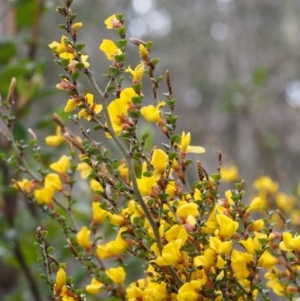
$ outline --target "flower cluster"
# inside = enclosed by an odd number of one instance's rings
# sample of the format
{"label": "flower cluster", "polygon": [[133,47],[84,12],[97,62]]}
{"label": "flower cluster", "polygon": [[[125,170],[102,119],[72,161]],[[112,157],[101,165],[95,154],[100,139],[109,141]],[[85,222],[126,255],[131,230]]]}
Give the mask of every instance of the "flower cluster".
{"label": "flower cluster", "polygon": [[[222,156],[219,152],[219,167],[216,173],[208,174],[199,159],[195,164],[189,158],[189,153],[200,155],[206,151],[202,146],[191,146],[191,132],[177,131],[176,100],[173,96],[169,70],[165,74],[166,92],[162,101],[158,92],[164,76],[156,76],[156,67],[160,60],[151,58],[152,42],[146,42],[133,38],[129,40],[138,47],[139,58],[135,68],[125,67],[127,41],[123,14],[113,15],[105,20],[106,27],[115,31],[119,38],[115,41],[104,39],[98,48],[106,55],[109,64],[106,75],[108,82],[103,92],[97,85],[87,60],[88,56],[83,54],[84,44],[77,44],[78,30],[83,23],[72,23],[76,16],[70,9],[71,1],[63,0],[63,6],[56,9],[64,18],[66,23],[64,27],[69,36],[62,35],[60,42],[53,42],[49,45],[58,64],[66,71],[57,87],[69,94],[65,107],[65,112],[79,112],[70,116],[82,133],[82,139],[75,137],[58,117],[53,118],[57,125],[56,134],[46,137],[46,144],[54,147],[64,143],[71,148],[69,155],[64,155],[43,169],[38,169],[39,176],[15,181],[14,186],[61,224],[71,254],[87,269],[90,275],[90,283],[85,288],[87,293],[114,297],[118,300],[141,301],[173,300],[186,301],[211,300],[268,300],[269,288],[276,294],[291,300],[299,296],[299,272],[300,236],[286,231],[281,233],[274,223],[276,218],[287,224],[284,214],[289,213],[295,204],[294,198],[278,192],[278,185],[265,176],[253,183],[257,192],[248,205],[244,203],[244,182],[236,183],[235,188],[220,196],[219,189],[221,181],[236,181],[240,177],[235,166],[231,168],[221,167]],[[71,280],[67,281],[65,269],[58,265],[56,280],[46,279],[55,300],[85,300],[84,295],[73,292]],[[80,221],[81,227],[77,226],[73,187],[85,180],[75,182],[77,171],[81,177],[89,180],[84,203],[88,204],[89,216]],[[139,126],[143,121],[155,126],[164,139],[160,146],[148,146],[149,132],[141,133]],[[144,261],[141,271],[143,275],[130,283],[126,266],[129,255]],[[92,133],[102,131],[103,135],[118,148],[122,155],[114,158],[109,149],[111,143],[96,141]],[[146,105],[142,85],[147,82],[146,74],[151,85],[155,103]],[[76,80],[82,75],[86,76],[94,89],[93,93],[80,91]],[[269,196],[274,196],[277,205],[283,212],[270,210]],[[116,234],[108,239],[102,238],[105,228],[113,229]],[[191,182],[187,170],[193,167],[199,176]],[[123,81],[125,76],[131,77],[131,86],[123,87]],[[92,128],[86,129],[81,124],[81,118],[87,119]],[[79,150],[79,162],[74,154]]]}

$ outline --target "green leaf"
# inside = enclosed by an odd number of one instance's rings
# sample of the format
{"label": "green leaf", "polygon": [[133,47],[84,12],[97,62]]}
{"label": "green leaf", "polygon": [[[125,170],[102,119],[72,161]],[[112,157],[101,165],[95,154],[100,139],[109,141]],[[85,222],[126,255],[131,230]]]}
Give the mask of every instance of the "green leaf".
{"label": "green leaf", "polygon": [[120,49],[122,49],[126,47],[127,45],[127,40],[125,39],[120,39],[116,41],[116,46]]}
{"label": "green leaf", "polygon": [[146,48],[150,49],[152,47],[153,43],[153,41],[147,41],[146,44]]}
{"label": "green leaf", "polygon": [[16,51],[16,46],[14,42],[13,41],[5,40],[7,41],[4,40],[0,41],[0,66],[8,63],[11,58],[15,55]]}
{"label": "green leaf", "polygon": [[94,131],[99,131],[97,130],[103,129],[103,126],[99,125],[97,125],[93,127]]}
{"label": "green leaf", "polygon": [[75,81],[80,77],[81,73],[77,71],[76,71],[72,73],[71,77],[73,81]]}
{"label": "green leaf", "polygon": [[155,66],[161,61],[157,58],[155,58],[152,60],[152,64]]}
{"label": "green leaf", "polygon": [[17,2],[16,9],[16,16],[17,26],[18,28],[32,26],[34,23],[36,14],[37,6],[35,0],[22,0]]}
{"label": "green leaf", "polygon": [[28,137],[27,130],[23,125],[23,124],[18,122],[17,120],[13,129],[13,135],[15,139],[16,140],[18,141],[23,140],[27,140],[27,135]]}
{"label": "green leaf", "polygon": [[115,86],[113,85],[109,85],[106,90],[107,94],[108,93],[115,90]]}
{"label": "green leaf", "polygon": [[169,154],[169,160],[171,161],[177,157],[177,153],[174,152],[174,153]]}
{"label": "green leaf", "polygon": [[135,96],[131,98],[131,101],[135,104],[140,105],[141,104],[143,100],[143,96],[141,95],[137,96]]}
{"label": "green leaf", "polygon": [[85,44],[84,43],[80,43],[76,45],[75,50],[78,52],[82,52],[85,47]]}
{"label": "green leaf", "polygon": [[156,79],[157,84],[162,81],[163,77],[164,76],[158,76]]}

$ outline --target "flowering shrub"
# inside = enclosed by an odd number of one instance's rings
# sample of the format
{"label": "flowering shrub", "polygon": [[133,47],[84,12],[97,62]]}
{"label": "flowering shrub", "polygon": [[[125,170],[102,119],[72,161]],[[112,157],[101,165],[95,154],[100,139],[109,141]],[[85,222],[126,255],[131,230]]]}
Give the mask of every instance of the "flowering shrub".
{"label": "flowering shrub", "polygon": [[[50,148],[64,144],[65,155],[56,156],[51,164],[44,166],[37,138],[31,130],[33,139],[28,142],[15,140],[9,130],[5,138],[13,144],[14,150],[12,156],[2,155],[1,159],[26,174],[22,180],[13,179],[13,186],[60,225],[70,254],[88,271],[90,282],[83,289],[77,288],[68,274],[66,264],[59,262],[54,250],[46,240],[48,231],[39,226],[36,231],[37,242],[45,272],[41,277],[47,282],[53,300],[88,300],[91,294],[97,294],[101,300],[129,300],[133,301],[168,300],[190,301],[207,300],[270,300],[268,287],[277,295],[284,299],[295,300],[299,295],[299,272],[300,236],[290,233],[285,215],[291,215],[296,205],[295,199],[279,192],[277,184],[267,177],[259,178],[254,185],[257,193],[248,205],[244,203],[244,181],[236,183],[234,189],[226,191],[223,197],[218,192],[221,180],[235,181],[239,179],[237,167],[222,167],[222,156],[219,152],[219,168],[215,174],[208,174],[199,159],[196,163],[189,159],[189,153],[203,154],[205,150],[200,146],[191,146],[191,132],[178,133],[176,127],[179,116],[175,115],[176,100],[173,95],[170,73],[166,71],[165,77],[154,74],[159,60],[152,57],[153,43],[131,38],[130,42],[136,45],[136,66],[132,68],[126,64],[127,41],[123,14],[113,15],[104,20],[106,27],[116,33],[116,41],[103,39],[99,48],[108,58],[106,75],[107,83],[104,91],[97,85],[84,50],[85,45],[78,42],[82,23],[73,23],[77,16],[71,12],[71,0],[64,0],[62,7],[56,7],[65,22],[60,28],[65,31],[59,42],[54,41],[49,46],[57,62],[64,72],[57,87],[66,94],[65,112],[71,113],[70,118],[80,129],[82,136],[77,138],[57,114],[52,115],[57,125],[56,133],[46,138],[46,143]],[[13,92],[16,84],[13,78],[6,101],[2,101],[1,116],[10,131],[13,120]],[[150,133],[138,131],[140,122],[150,123],[163,134],[163,143],[150,149],[146,144]],[[74,196],[79,185],[78,173],[90,184],[91,198],[79,200]],[[79,217],[77,202],[89,203],[88,223],[78,226]],[[142,275],[137,278],[125,267],[132,257],[140,259]],[[144,105],[143,84],[148,82],[152,84],[153,105]],[[78,87],[78,79],[87,76],[94,90],[86,92]],[[28,148],[36,161],[33,167],[27,163],[24,154]],[[187,169],[197,169],[198,178],[191,181],[187,178]],[[114,237],[103,237],[103,228],[113,226]],[[105,134],[106,141],[96,140],[94,134],[101,131]],[[111,155],[111,140],[119,151],[119,155]],[[270,197],[275,199],[280,211],[270,207]],[[132,83],[130,87],[123,87],[124,78],[130,78]],[[287,227],[283,233],[276,224],[280,222]],[[88,123],[88,129],[84,125],[84,118]],[[292,218],[296,224],[297,219],[295,214]],[[166,91],[161,96],[159,89]]]}

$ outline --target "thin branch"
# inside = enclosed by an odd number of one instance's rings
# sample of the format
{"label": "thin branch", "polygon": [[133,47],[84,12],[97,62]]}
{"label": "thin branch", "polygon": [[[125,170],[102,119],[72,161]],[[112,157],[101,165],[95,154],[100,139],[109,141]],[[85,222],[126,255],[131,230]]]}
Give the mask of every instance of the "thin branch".
{"label": "thin branch", "polygon": [[136,197],[139,204],[142,208],[153,230],[154,235],[158,246],[159,251],[161,252],[163,247],[160,237],[158,228],[155,221],[151,215],[140,193],[137,183],[136,176],[133,164],[131,158],[123,145],[116,135],[113,129],[112,123],[110,118],[105,99],[104,94],[100,89],[94,79],[92,71],[86,68],[85,72],[95,90],[98,97],[100,101],[103,106],[103,110],[106,121],[107,120],[109,131],[110,129],[110,134],[115,142],[122,153],[127,163],[129,171],[131,178],[133,189]]}

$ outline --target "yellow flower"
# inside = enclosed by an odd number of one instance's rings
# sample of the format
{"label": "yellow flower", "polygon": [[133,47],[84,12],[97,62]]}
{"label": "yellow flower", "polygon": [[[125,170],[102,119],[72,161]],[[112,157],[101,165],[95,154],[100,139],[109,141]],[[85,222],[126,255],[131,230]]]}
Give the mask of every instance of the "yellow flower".
{"label": "yellow flower", "polygon": [[145,62],[149,61],[149,53],[145,46],[141,43],[139,45],[139,51],[140,55]]}
{"label": "yellow flower", "polygon": [[93,224],[97,224],[103,222],[105,219],[108,213],[108,212],[100,207],[98,202],[93,202],[92,204],[93,220]]}
{"label": "yellow flower", "polygon": [[186,135],[185,132],[182,132],[181,140],[181,144],[179,146],[181,153],[185,154],[186,153],[198,153],[200,154],[205,152],[205,150],[203,147],[197,146],[191,146],[189,145],[191,140],[191,135],[189,131]]}
{"label": "yellow flower", "polygon": [[86,291],[92,294],[98,294],[102,292],[105,288],[105,285],[94,278],[92,278],[91,284],[87,285],[86,287]]}
{"label": "yellow flower", "polygon": [[253,223],[249,225],[248,230],[251,231],[261,231],[261,230],[264,226],[264,221],[261,219],[254,221]]}
{"label": "yellow flower", "polygon": [[106,54],[108,60],[113,60],[115,55],[119,55],[123,53],[122,52],[115,44],[112,40],[104,39],[103,40],[101,44],[100,43],[99,49]]}
{"label": "yellow flower", "polygon": [[238,250],[233,249],[231,253],[231,259],[233,270],[235,271],[234,276],[235,277],[239,280],[243,280],[247,279],[250,275],[250,272],[247,266],[247,263],[252,263],[254,262],[254,258],[252,254],[242,252],[236,251]]}
{"label": "yellow flower", "polygon": [[110,16],[104,21],[104,22],[107,28],[108,29],[112,29],[122,27],[122,26],[121,22],[117,19],[115,14],[114,14]]}
{"label": "yellow flower", "polygon": [[46,144],[49,146],[50,146],[54,147],[59,145],[65,141],[61,133],[61,129],[58,125],[56,128],[56,135],[51,135],[46,137],[45,140]]}
{"label": "yellow flower", "polygon": [[166,104],[164,103],[166,102],[162,101],[155,107],[152,105],[146,106],[141,109],[141,112],[145,119],[149,122],[154,122],[158,123],[162,120],[161,116],[161,112],[160,108]]}
{"label": "yellow flower", "polygon": [[[93,94],[89,93],[87,93],[85,97],[87,104],[89,105],[89,111],[93,113],[96,114],[100,113],[102,109],[102,105],[101,104],[99,105],[94,104],[94,98]],[[90,121],[92,117],[91,113],[88,112],[88,110],[84,109],[83,109],[78,113],[78,117],[80,118],[82,117]]]}
{"label": "yellow flower", "polygon": [[76,33],[79,31],[77,30],[83,26],[82,22],[76,22],[78,23],[74,23],[72,26],[72,31]]}
{"label": "yellow flower", "polygon": [[122,227],[118,232],[117,236],[115,241],[111,241],[108,243],[104,245],[98,245],[96,250],[97,256],[101,259],[105,259],[122,254],[127,248],[128,246],[127,242],[122,238],[122,232],[127,231],[127,227]]}
{"label": "yellow flower", "polygon": [[51,164],[50,167],[53,170],[61,174],[65,174],[70,168],[71,164],[69,158],[65,155],[63,155],[58,161]]}
{"label": "yellow flower", "polygon": [[253,245],[253,240],[250,236],[247,240],[241,240],[240,243],[241,243],[248,253],[253,255],[255,254],[254,243]]}
{"label": "yellow flower", "polygon": [[260,267],[262,267],[268,269],[274,267],[278,262],[277,258],[270,254],[269,251],[266,250],[259,258],[257,265]]}
{"label": "yellow flower", "polygon": [[134,83],[135,82],[139,82],[141,81],[144,74],[145,66],[143,62],[139,63],[133,71],[130,66],[125,70],[125,72],[129,72],[131,75]]}
{"label": "yellow flower", "polygon": [[229,241],[223,242],[219,239],[215,237],[211,236],[210,237],[210,248],[216,251],[217,254],[224,255],[229,253],[232,249],[232,241]]}
{"label": "yellow flower", "polygon": [[99,191],[103,192],[104,191],[103,188],[99,182],[94,179],[91,179],[90,181],[90,185],[91,189],[95,192],[95,191]]}
{"label": "yellow flower", "polygon": [[198,292],[201,290],[201,281],[197,280],[192,280],[192,281],[184,283],[180,288],[178,291],[177,300],[180,301],[196,301],[200,299],[200,296]]}
{"label": "yellow flower", "polygon": [[60,179],[58,175],[54,173],[50,173],[46,175],[44,181],[44,187],[47,188],[51,188],[51,189],[59,191],[62,190],[63,186]]}
{"label": "yellow flower", "polygon": [[52,199],[55,191],[51,188],[44,188],[40,189],[36,189],[34,192],[34,196],[37,202],[37,203],[42,204],[49,205],[52,203]]}
{"label": "yellow flower", "polygon": [[276,194],[276,203],[278,207],[286,212],[288,212],[292,211],[295,206],[297,202],[297,199],[292,195],[288,195],[282,192],[280,192]]}
{"label": "yellow flower", "polygon": [[125,271],[123,267],[119,267],[115,268],[111,268],[105,271],[105,273],[115,284],[120,285],[124,283],[126,275]]}
{"label": "yellow flower", "polygon": [[247,210],[247,212],[251,212],[259,210],[263,208],[264,207],[264,203],[263,203],[261,198],[259,197],[255,197],[251,203],[250,204]]}
{"label": "yellow flower", "polygon": [[178,239],[175,241],[170,242],[164,246],[162,251],[162,255],[157,257],[155,260],[153,260],[157,265],[162,266],[175,265],[181,262],[181,258],[182,258],[180,250],[182,243],[182,239]]}
{"label": "yellow flower", "polygon": [[54,284],[54,289],[56,293],[61,291],[66,282],[66,272],[63,270],[65,269],[59,268],[58,272],[57,270],[55,285]]}
{"label": "yellow flower", "polygon": [[[163,282],[163,281],[159,283],[155,283],[151,282],[149,283],[147,288],[145,291],[145,292],[148,296],[148,292],[150,295],[151,300],[159,301],[172,300],[170,299],[170,295],[167,291],[167,286],[166,282]],[[150,287],[151,285],[151,289]]]}
{"label": "yellow flower", "polygon": [[231,165],[233,166],[222,166],[220,171],[221,175],[221,179],[225,182],[231,182],[235,181],[239,179],[239,175],[237,166],[235,165]]}
{"label": "yellow flower", "polygon": [[199,212],[198,211],[198,205],[195,203],[186,203],[178,207],[176,214],[179,216],[177,217],[185,217],[190,215],[194,217],[196,217],[197,216]]}
{"label": "yellow flower", "polygon": [[272,179],[271,178],[267,176],[265,176],[258,178],[253,184],[254,188],[258,190],[263,190],[268,192],[272,194],[276,193],[277,192],[279,187],[277,182],[272,181]]}
{"label": "yellow flower", "polygon": [[239,223],[236,221],[234,221],[229,217],[224,214],[218,214],[216,217],[217,221],[219,225],[220,229],[219,235],[221,239],[227,239],[232,237],[235,232],[238,228],[239,227]]}
{"label": "yellow flower", "polygon": [[109,216],[110,221],[113,225],[118,226],[125,222],[125,218],[122,216],[121,215],[108,213],[108,218]]}
{"label": "yellow flower", "polygon": [[83,226],[81,230],[76,234],[77,241],[79,245],[87,251],[90,251],[91,249],[90,235],[91,231],[85,226]]}
{"label": "yellow flower", "polygon": [[187,231],[183,225],[174,225],[169,229],[168,230],[165,234],[165,238],[166,238],[168,242],[175,241],[178,239],[181,239],[183,244],[185,243],[188,237]]}
{"label": "yellow flower", "polygon": [[[87,163],[86,162],[82,162],[77,165],[77,170],[81,171],[80,172],[80,175],[82,179],[86,179],[90,174],[93,170],[91,166]],[[83,160],[87,157],[84,155],[79,155],[80,160]]]}
{"label": "yellow flower", "polygon": [[291,233],[285,232],[282,235],[283,241],[280,242],[279,246],[281,250],[288,251],[295,251],[299,252],[300,250],[300,235],[294,235],[294,238]]}
{"label": "yellow flower", "polygon": [[22,181],[17,181],[13,184],[14,188],[19,189],[20,189],[24,192],[26,193],[30,193],[32,188],[32,182],[27,179],[23,179]]}
{"label": "yellow flower", "polygon": [[153,152],[151,160],[151,164],[153,165],[155,172],[155,174],[160,175],[164,174],[165,171],[167,167],[168,161],[168,156],[163,150],[159,149],[155,149]]}
{"label": "yellow flower", "polygon": [[70,98],[72,99],[68,99],[67,103],[64,109],[64,112],[71,112],[76,109],[76,108],[78,104],[74,99],[75,98]]}
{"label": "yellow flower", "polygon": [[193,266],[197,268],[201,266],[203,266],[203,267],[205,271],[209,271],[211,267],[215,265],[215,252],[213,249],[209,248],[208,248],[204,251],[204,255],[198,256],[197,255],[194,259]]}
{"label": "yellow flower", "polygon": [[50,44],[49,45],[50,49],[53,49],[57,55],[58,54],[65,52],[70,52],[68,48],[70,48],[70,46],[67,46],[65,42],[65,39],[67,39],[67,37],[63,35],[61,38],[61,43],[59,43],[55,41],[54,41]]}

